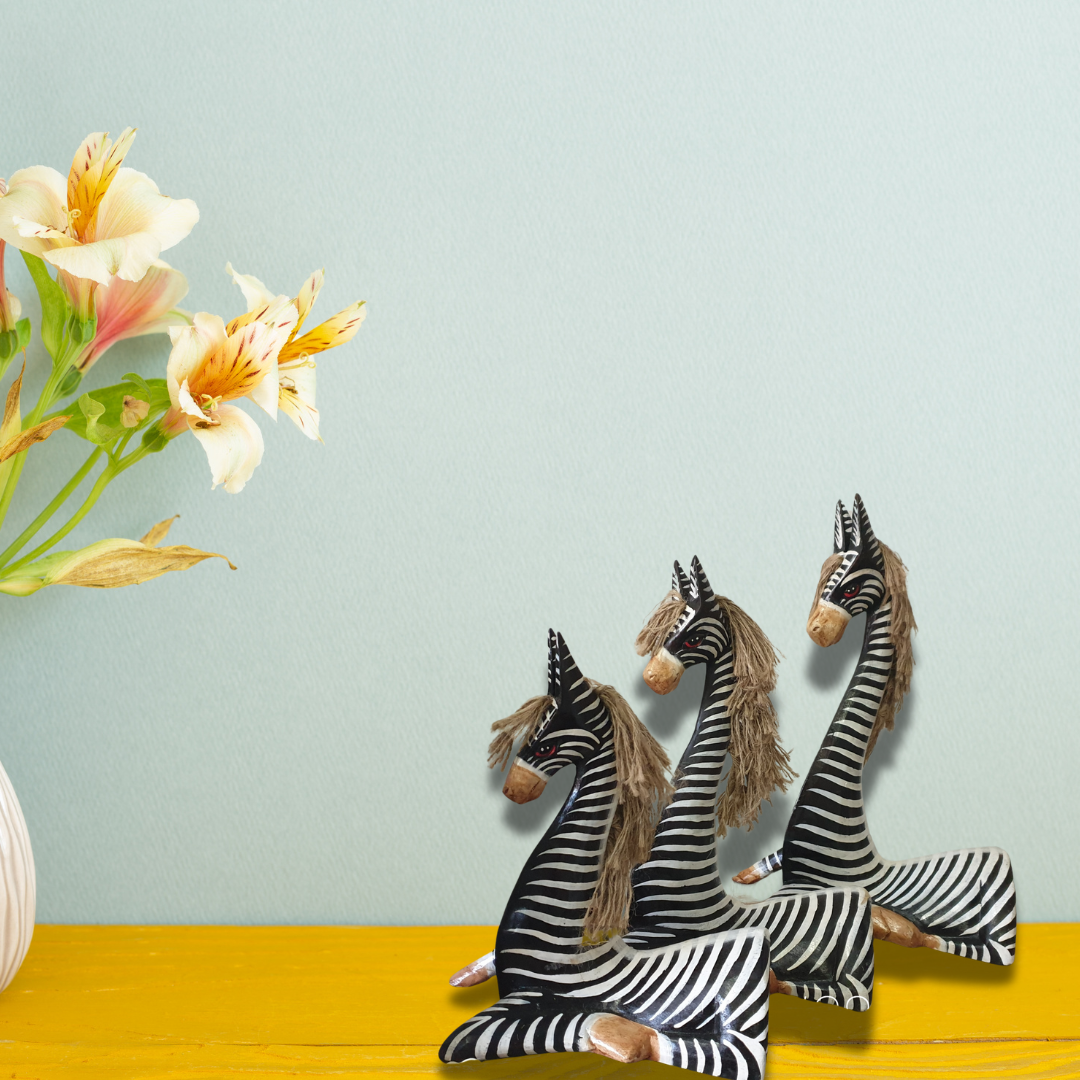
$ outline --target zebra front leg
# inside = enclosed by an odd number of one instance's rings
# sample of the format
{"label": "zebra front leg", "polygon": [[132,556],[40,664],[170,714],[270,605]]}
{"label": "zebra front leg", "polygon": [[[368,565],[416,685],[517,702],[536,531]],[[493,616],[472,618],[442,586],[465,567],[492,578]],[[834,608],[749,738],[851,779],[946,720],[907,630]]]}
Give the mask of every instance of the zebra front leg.
{"label": "zebra front leg", "polygon": [[777,870],[781,869],[782,861],[782,848],[764,857],[748,868],[733,876],[732,880],[741,884],[754,884]]}
{"label": "zebra front leg", "polygon": [[874,938],[887,941],[911,948],[924,947],[936,950],[942,950],[942,942],[938,937],[924,933],[911,921],[888,909],[874,904],[871,915]]}
{"label": "zebra front leg", "polygon": [[496,974],[494,950],[467,965],[450,977],[449,982],[452,987],[467,987],[480,984],[490,979]]}

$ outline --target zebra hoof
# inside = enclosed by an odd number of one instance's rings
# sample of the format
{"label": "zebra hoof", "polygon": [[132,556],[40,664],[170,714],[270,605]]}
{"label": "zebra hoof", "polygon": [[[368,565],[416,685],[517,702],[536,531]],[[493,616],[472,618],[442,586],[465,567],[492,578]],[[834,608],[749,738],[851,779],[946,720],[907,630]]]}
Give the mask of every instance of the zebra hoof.
{"label": "zebra hoof", "polygon": [[941,951],[942,943],[938,937],[924,933],[909,920],[890,910],[873,904],[872,911],[873,936],[877,939],[886,941],[910,948],[922,947]]}
{"label": "zebra hoof", "polygon": [[459,970],[449,980],[450,985],[456,987],[468,987],[480,984],[490,979],[495,974],[494,951],[489,953]]}
{"label": "zebra hoof", "polygon": [[760,872],[756,865],[747,868],[732,877],[733,882],[744,884],[753,884],[763,879],[765,875]]}
{"label": "zebra hoof", "polygon": [[660,1060],[658,1033],[651,1028],[614,1014],[602,1014],[593,1022],[587,1034],[587,1050],[623,1063],[629,1063],[646,1060]]}

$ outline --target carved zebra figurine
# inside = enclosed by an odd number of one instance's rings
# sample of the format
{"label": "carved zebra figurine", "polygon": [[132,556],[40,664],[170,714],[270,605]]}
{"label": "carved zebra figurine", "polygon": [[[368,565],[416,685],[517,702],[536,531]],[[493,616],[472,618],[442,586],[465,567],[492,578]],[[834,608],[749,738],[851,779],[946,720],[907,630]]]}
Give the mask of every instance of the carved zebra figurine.
{"label": "carved zebra figurine", "polygon": [[[688,578],[676,561],[672,589],[638,637],[638,652],[651,654],[644,681],[660,695],[673,691],[686,668],[703,662],[707,673],[696,728],[678,766],[676,794],[661,816],[648,861],[633,870],[633,905],[626,940],[632,944],[654,944],[741,926],[760,926],[768,933],[774,990],[863,1012],[871,1003],[874,963],[869,895],[861,888],[816,888],[784,891],[762,902],[748,903],[728,897],[721,882],[717,857],[717,818],[723,835],[727,827],[754,822],[763,799],[792,778],[777,738],[775,715],[767,695],[775,683],[776,652],[757,624],[730,600],[716,596],[696,556]],[[720,796],[721,776],[731,748],[732,766],[724,794]]]}
{"label": "carved zebra figurine", "polygon": [[871,837],[864,812],[862,783],[864,764],[882,728],[890,728],[909,685],[912,666],[910,637],[915,625],[907,595],[904,566],[898,556],[875,537],[862,500],[856,495],[851,518],[839,502],[835,514],[834,555],[823,565],[815,604],[806,629],[815,642],[827,647],[840,639],[851,617],[866,612],[864,643],[857,667],[806,780],[786,830],[783,848],[736,876],[735,881],[754,882],[781,865],[786,883],[855,885],[867,888],[872,898],[875,936],[911,947],[921,946],[1001,965],[1012,964],[1015,953],[1016,917],[1013,877],[1008,854],[996,847],[955,850],[923,858],[892,861],[881,858]]}
{"label": "carved zebra figurine", "polygon": [[[759,1080],[764,1068],[768,1017],[768,948],[762,931],[753,929],[701,936],[683,944],[635,950],[618,936],[583,949],[582,939],[604,862],[614,847],[640,831],[642,812],[651,814],[662,781],[643,779],[664,753],[613,689],[589,682],[580,673],[561,636],[549,634],[549,697],[533,699],[500,726],[491,751],[496,759],[507,754],[518,736],[525,739],[503,791],[519,803],[537,797],[549,778],[570,764],[576,771],[575,784],[561,811],[533,852],[515,885],[497,932],[495,953],[500,1000],[453,1031],[439,1051],[442,1061],[452,1062],[564,1051],[593,1051],[623,1061],[651,1059],[711,1075]],[[621,828],[612,829],[617,806],[625,806]]]}

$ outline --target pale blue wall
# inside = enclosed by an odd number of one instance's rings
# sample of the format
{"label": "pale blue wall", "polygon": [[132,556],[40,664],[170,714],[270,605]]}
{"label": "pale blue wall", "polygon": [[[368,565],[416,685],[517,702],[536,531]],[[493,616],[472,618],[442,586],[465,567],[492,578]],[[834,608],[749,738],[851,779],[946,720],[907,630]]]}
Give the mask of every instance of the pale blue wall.
{"label": "pale blue wall", "polygon": [[[850,672],[858,634],[826,654],[802,630],[838,498],[863,493],[879,536],[905,557],[919,629],[914,695],[871,765],[869,810],[879,848],[894,857],[991,842],[1012,852],[1023,920],[1080,920],[1077,691],[1077,414],[1080,355],[1080,7],[1074,4],[832,3],[653,5],[649,4],[174,4],[44,5],[4,13],[0,175],[35,162],[62,168],[88,131],[140,127],[129,162],[202,209],[199,226],[168,258],[191,278],[190,308],[235,315],[241,298],[222,271],[226,260],[285,291],[325,265],[324,315],[364,296],[370,317],[355,342],[319,366],[325,447],[305,441],[284,418],[268,435],[265,461],[241,496],[212,492],[202,450],[188,437],[113,488],[78,537],[130,536],[179,511],[172,539],[230,554],[240,570],[217,563],[114,594],[60,588],[0,606],[6,686],[0,755],[20,795],[36,847],[41,921],[492,923],[556,796],[523,810],[505,802],[483,764],[489,724],[543,688],[545,629],[562,629],[585,672],[622,687],[676,756],[689,734],[699,680],[662,703],[643,688],[631,639],[666,587],[672,559],[701,555],[716,587],[754,614],[785,656],[776,699],[795,767],[805,772]],[[166,340],[116,347],[91,380],[164,373]],[[64,434],[31,456],[25,488],[42,492],[73,469],[79,447]],[[723,850],[732,871],[779,840],[791,796]],[[33,307],[21,266],[12,286]]]}

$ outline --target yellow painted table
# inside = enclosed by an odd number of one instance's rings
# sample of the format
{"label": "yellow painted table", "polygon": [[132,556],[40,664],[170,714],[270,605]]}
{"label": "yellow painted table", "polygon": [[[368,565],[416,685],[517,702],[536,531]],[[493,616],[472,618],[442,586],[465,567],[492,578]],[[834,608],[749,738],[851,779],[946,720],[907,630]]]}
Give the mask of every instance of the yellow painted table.
{"label": "yellow painted table", "polygon": [[[651,1062],[625,1066],[588,1054],[555,1055],[444,1067],[435,1057],[439,1043],[457,1024],[496,998],[494,983],[455,992],[445,983],[450,972],[491,948],[494,932],[490,927],[372,928],[310,927],[133,927],[38,926],[24,967],[0,1000],[0,1080],[179,1078],[348,1077],[399,1073],[449,1076],[461,1080],[500,1080],[507,1078],[693,1076]],[[1009,969],[878,943],[873,1009],[864,1014],[773,996],[767,1080],[1024,1077],[1080,1077],[1080,924],[1031,924],[1020,927],[1017,963]]]}

